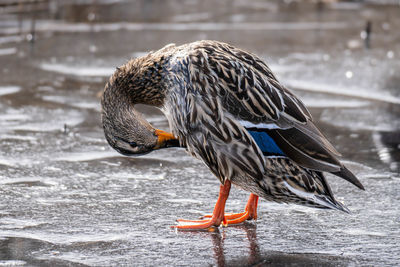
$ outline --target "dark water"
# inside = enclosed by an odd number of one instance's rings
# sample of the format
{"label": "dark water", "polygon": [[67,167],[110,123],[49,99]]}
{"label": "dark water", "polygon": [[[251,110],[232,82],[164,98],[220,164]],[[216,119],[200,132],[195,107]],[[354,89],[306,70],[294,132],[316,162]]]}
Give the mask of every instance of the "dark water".
{"label": "dark water", "polygon": [[[379,266],[400,264],[400,193],[400,8],[397,1],[385,5],[375,4],[371,1],[327,4],[310,4],[287,1],[169,1],[54,1],[13,5],[11,0],[0,8],[0,265],[53,266],[145,266],[322,266]],[[180,44],[201,39],[215,39],[228,42],[256,53],[264,58],[283,83],[294,90],[310,108],[318,125],[342,154],[344,162],[360,179],[367,189],[364,193],[342,180],[328,177],[336,196],[352,210],[352,215],[295,206],[279,205],[260,201],[259,221],[212,232],[177,232],[169,228],[177,218],[194,218],[211,211],[218,195],[218,181],[202,164],[178,149],[165,150],[134,158],[121,157],[106,144],[99,120],[99,93],[115,68],[129,59],[172,42]],[[241,211],[246,203],[247,193],[233,188],[227,207],[227,211]],[[147,119],[158,128],[167,129],[167,122],[158,110],[142,107]],[[372,24],[369,42],[364,31],[368,20]]]}

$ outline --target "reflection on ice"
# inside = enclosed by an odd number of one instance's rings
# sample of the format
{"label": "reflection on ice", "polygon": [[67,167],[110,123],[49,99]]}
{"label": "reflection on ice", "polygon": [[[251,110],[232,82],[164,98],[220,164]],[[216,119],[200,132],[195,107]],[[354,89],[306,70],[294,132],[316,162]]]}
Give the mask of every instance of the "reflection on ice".
{"label": "reflection on ice", "polygon": [[34,232],[25,231],[23,232],[19,231],[15,231],[11,230],[4,230],[3,233],[5,235],[17,237],[22,238],[27,238],[38,241],[41,241],[53,244],[68,245],[72,244],[79,245],[79,243],[87,243],[94,242],[92,243],[101,242],[109,242],[117,240],[123,240],[129,237],[129,233],[125,233],[121,234],[113,233],[108,234],[106,233],[99,233],[99,232],[92,234],[81,234],[81,235],[74,233],[73,235],[70,233],[49,233],[45,235],[38,234]]}
{"label": "reflection on ice", "polygon": [[93,67],[71,66],[60,64],[47,63],[43,63],[39,65],[41,69],[52,72],[57,72],[62,74],[79,76],[86,77],[100,76],[107,77],[111,75],[115,70],[114,68],[107,68]]}
{"label": "reflection on ice", "polygon": [[339,230],[347,234],[352,235],[358,236],[359,235],[365,235],[378,236],[382,237],[387,236],[387,233],[383,232],[377,232],[369,230],[357,229],[342,229],[344,230]]}
{"label": "reflection on ice", "polygon": [[21,121],[25,121],[30,119],[30,116],[26,114],[25,114],[10,112],[11,113],[4,114],[0,114],[0,123],[3,125],[12,125],[20,122]]}
{"label": "reflection on ice", "polygon": [[10,160],[5,158],[0,158],[0,165],[9,166],[13,166],[15,165],[15,161]]}
{"label": "reflection on ice", "polygon": [[208,12],[203,12],[201,13],[194,13],[175,15],[173,18],[174,21],[179,22],[189,22],[201,20],[206,20],[210,18],[211,16],[212,15]]}
{"label": "reflection on ice", "polygon": [[23,36],[19,35],[11,35],[7,36],[1,36],[0,39],[0,44],[4,44],[11,43],[21,42],[23,40]]}
{"label": "reflection on ice", "polygon": [[381,160],[386,163],[390,163],[389,164],[393,161],[391,157],[390,152],[388,147],[384,146],[381,140],[381,136],[379,133],[375,133],[371,136],[373,137],[373,141],[377,149],[378,154]]}
{"label": "reflection on ice", "polygon": [[17,51],[17,49],[13,47],[11,48],[6,48],[0,49],[0,56],[7,55],[11,55],[16,53]]}
{"label": "reflection on ice", "polygon": [[335,9],[346,10],[356,10],[362,7],[362,4],[357,2],[333,2],[331,6],[331,8]]}
{"label": "reflection on ice", "polygon": [[400,130],[394,133],[388,132],[374,132],[372,135],[372,139],[376,149],[378,155],[380,160],[388,165],[391,170],[395,172],[400,170],[399,156],[396,152],[400,149]]}
{"label": "reflection on ice", "polygon": [[12,94],[20,91],[22,89],[18,86],[0,86],[0,96],[5,95]]}
{"label": "reflection on ice", "polygon": [[169,199],[166,201],[173,203],[193,203],[202,204],[202,201],[191,199],[184,198],[180,198],[178,199]]}
{"label": "reflection on ice", "polygon": [[334,85],[328,84],[322,84],[301,80],[285,80],[284,83],[289,87],[296,90],[301,90],[305,91],[325,93],[329,94],[345,96],[369,100],[378,101],[396,104],[400,104],[400,98],[391,95],[384,92],[369,91],[361,88],[355,87],[342,87]]}
{"label": "reflection on ice", "polygon": [[[375,107],[370,109],[359,109],[355,113],[353,109],[346,109],[324,110],[321,115],[320,120],[332,125],[339,127],[344,127],[352,130],[353,131],[361,130],[382,131],[400,131],[400,121],[396,119],[398,115],[387,113]],[[373,109],[375,112],[372,117],[371,113]]]}
{"label": "reflection on ice", "polygon": [[35,141],[38,139],[35,137],[30,135],[26,135],[8,134],[1,134],[0,137],[0,139],[8,139],[12,140],[27,141]]}
{"label": "reflection on ice", "polygon": [[84,102],[84,98],[71,95],[46,95],[41,97],[43,98],[41,99],[51,102],[66,104],[75,107],[85,109],[91,109],[99,111],[101,110],[100,103],[99,101],[96,101],[91,98]]}
{"label": "reflection on ice", "polygon": [[0,266],[23,266],[27,265],[27,262],[26,261],[18,260],[0,260]]}
{"label": "reflection on ice", "polygon": [[[18,123],[14,123],[7,128],[14,130],[29,131],[41,132],[54,131],[63,129],[65,125],[71,126],[75,126],[79,124],[85,120],[81,113],[75,110],[54,109],[45,111],[41,108],[29,107],[20,110],[16,110],[20,113],[14,114],[4,114],[6,123],[7,121],[7,117],[16,118],[18,119]],[[49,112],[52,116],[48,117]],[[0,123],[2,121],[0,116]]]}
{"label": "reflection on ice", "polygon": [[150,172],[139,173],[127,172],[116,172],[118,173],[114,173],[110,176],[113,178],[120,179],[123,177],[128,180],[139,180],[156,181],[160,181],[165,179],[166,178],[166,174],[164,173],[157,174]]}
{"label": "reflection on ice", "polygon": [[57,158],[54,160],[61,161],[76,162],[85,161],[89,161],[107,158],[114,157],[118,157],[122,156],[115,151],[91,151],[89,152],[72,152]]}
{"label": "reflection on ice", "polygon": [[328,108],[332,107],[343,108],[349,108],[364,107],[370,105],[370,102],[366,101],[352,100],[331,100],[324,98],[326,99],[315,99],[304,97],[302,99],[306,106],[310,108]]}
{"label": "reflection on ice", "polygon": [[[237,30],[258,31],[271,30],[269,31],[290,30],[296,31],[301,30],[335,30],[358,26],[353,24],[351,25],[345,22],[271,22],[255,22],[229,23],[219,22],[211,23],[207,22],[179,23],[131,23],[127,22],[113,23],[89,24],[90,23],[64,23],[52,21],[37,21],[35,25],[35,30],[38,32],[89,32],[116,31],[122,30],[133,31],[153,30],[170,31],[190,31],[194,30],[203,31],[233,31]],[[11,28],[0,29],[0,33],[5,34],[17,34],[21,29],[9,27]],[[25,22],[22,26],[23,32],[30,32],[30,24]]]}
{"label": "reflection on ice", "polygon": [[27,228],[27,229],[38,226],[39,226],[46,222],[40,222],[32,220],[24,220],[7,217],[2,217],[4,218],[0,218],[1,229],[23,229]]}
{"label": "reflection on ice", "polygon": [[23,177],[25,178],[19,178],[5,179],[1,180],[0,184],[6,185],[25,186],[29,187],[36,186],[48,186],[55,185],[55,183],[47,181],[42,181],[37,178],[27,177]]}
{"label": "reflection on ice", "polygon": [[79,108],[86,109],[92,109],[98,111],[102,110],[101,109],[100,104],[99,102],[78,102],[76,103],[72,103],[72,106]]}

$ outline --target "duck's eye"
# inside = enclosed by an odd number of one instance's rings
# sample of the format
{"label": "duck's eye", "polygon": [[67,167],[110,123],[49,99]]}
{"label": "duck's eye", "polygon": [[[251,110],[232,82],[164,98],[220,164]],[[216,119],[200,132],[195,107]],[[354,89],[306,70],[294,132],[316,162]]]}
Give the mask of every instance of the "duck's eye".
{"label": "duck's eye", "polygon": [[129,145],[134,148],[137,147],[137,143],[132,141],[133,142],[129,142]]}

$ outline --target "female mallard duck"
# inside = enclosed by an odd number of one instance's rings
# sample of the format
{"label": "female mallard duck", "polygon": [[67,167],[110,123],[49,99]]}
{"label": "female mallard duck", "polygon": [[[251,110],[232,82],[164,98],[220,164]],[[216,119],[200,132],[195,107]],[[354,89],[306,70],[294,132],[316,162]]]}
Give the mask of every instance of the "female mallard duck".
{"label": "female mallard duck", "polygon": [[[303,103],[278,81],[267,65],[255,55],[221,42],[213,41],[200,41],[180,46],[169,45],[160,50],[130,61],[117,69],[110,79],[105,88],[102,100],[102,120],[106,138],[110,145],[122,154],[142,154],[159,148],[176,145],[178,141],[193,156],[202,160],[219,179],[221,184],[219,197],[211,217],[203,220],[177,220],[192,223],[173,227],[181,229],[202,229],[215,226],[240,223],[248,219],[257,219],[257,205],[259,196],[270,201],[299,204],[319,208],[335,209],[348,212],[347,208],[335,199],[329,186],[322,172],[329,172],[349,181],[361,189],[364,189],[360,181],[335,157],[340,155],[313,123],[311,115]],[[145,104],[158,107],[164,112],[169,122],[172,134],[154,128],[140,116],[134,108],[134,104]],[[223,213],[232,183],[252,193],[243,213],[229,214]]]}

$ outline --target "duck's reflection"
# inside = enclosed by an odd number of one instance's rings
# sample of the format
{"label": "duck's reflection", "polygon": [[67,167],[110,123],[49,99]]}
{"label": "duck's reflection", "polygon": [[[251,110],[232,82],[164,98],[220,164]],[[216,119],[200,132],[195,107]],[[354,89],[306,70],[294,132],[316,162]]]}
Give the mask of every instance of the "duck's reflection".
{"label": "duck's reflection", "polygon": [[[243,223],[245,224],[234,226],[230,226],[230,228],[234,228],[243,230],[246,234],[247,239],[249,243],[248,245],[249,251],[249,256],[242,259],[241,260],[244,265],[252,265],[257,262],[260,257],[260,249],[257,240],[257,233],[256,228],[257,230],[256,224],[248,223]],[[212,239],[214,253],[214,257],[217,264],[217,266],[221,267],[226,266],[225,256],[224,251],[224,247],[225,233],[223,230],[222,232],[218,229],[214,230],[210,235]]]}
{"label": "duck's reflection", "polygon": [[257,237],[257,225],[246,222],[244,224],[236,226],[230,226],[229,228],[234,228],[242,230],[246,233],[248,244],[247,246],[249,250],[247,255],[244,255],[227,260],[225,257],[224,240],[225,242],[225,233],[229,233],[230,231],[216,229],[215,231],[210,233],[212,240],[215,263],[218,267],[233,266],[341,266],[348,265],[352,262],[355,262],[350,258],[341,256],[318,253],[287,253],[275,251],[267,251],[261,252]]}
{"label": "duck's reflection", "polygon": [[214,257],[217,264],[217,266],[225,266],[225,258],[223,246],[224,241],[225,237],[224,233],[221,234],[219,230],[217,229],[215,232],[211,233],[212,240],[214,253]]}

